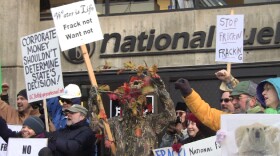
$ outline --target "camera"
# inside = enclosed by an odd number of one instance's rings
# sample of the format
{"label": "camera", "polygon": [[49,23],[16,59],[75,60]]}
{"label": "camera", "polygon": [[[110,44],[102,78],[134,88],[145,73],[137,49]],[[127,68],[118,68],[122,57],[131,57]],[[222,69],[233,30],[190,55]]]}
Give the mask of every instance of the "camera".
{"label": "camera", "polygon": [[181,123],[180,117],[178,115],[176,119],[176,124],[179,123]]}

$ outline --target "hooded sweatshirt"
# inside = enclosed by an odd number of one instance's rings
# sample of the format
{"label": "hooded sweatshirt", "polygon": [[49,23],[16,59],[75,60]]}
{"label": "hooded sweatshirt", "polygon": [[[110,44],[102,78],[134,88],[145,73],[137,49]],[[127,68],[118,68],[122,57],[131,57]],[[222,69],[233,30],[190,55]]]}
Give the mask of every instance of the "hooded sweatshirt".
{"label": "hooded sweatshirt", "polygon": [[266,114],[280,114],[280,105],[279,103],[276,109],[272,108],[267,108],[265,102],[264,95],[263,97],[262,93],[264,89],[264,85],[267,83],[269,83],[274,86],[275,89],[277,93],[279,101],[280,99],[280,77],[276,77],[278,78],[270,78],[265,80],[258,84],[257,89],[257,96],[259,101],[264,108],[266,108],[265,111]]}

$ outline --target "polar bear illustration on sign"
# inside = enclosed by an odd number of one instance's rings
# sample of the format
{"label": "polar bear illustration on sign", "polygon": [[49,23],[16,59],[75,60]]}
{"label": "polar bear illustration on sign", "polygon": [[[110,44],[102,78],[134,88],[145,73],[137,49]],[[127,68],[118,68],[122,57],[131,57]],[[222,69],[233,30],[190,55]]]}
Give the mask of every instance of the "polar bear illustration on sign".
{"label": "polar bear illustration on sign", "polygon": [[254,123],[254,124],[243,126],[238,127],[235,131],[235,138],[236,144],[238,148],[238,155],[241,156],[264,156],[266,155],[277,156],[279,152],[279,145],[280,131],[277,127],[268,126],[258,123]]}

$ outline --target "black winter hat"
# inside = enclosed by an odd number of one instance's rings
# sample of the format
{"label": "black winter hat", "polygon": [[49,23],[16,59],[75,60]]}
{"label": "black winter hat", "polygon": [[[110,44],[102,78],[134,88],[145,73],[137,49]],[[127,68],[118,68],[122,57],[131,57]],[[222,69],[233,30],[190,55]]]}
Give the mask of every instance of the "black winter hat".
{"label": "black winter hat", "polygon": [[186,111],[187,109],[187,108],[186,104],[182,102],[178,102],[175,109],[176,111],[179,110]]}
{"label": "black winter hat", "polygon": [[27,100],[28,100],[27,95],[26,89],[21,89],[23,90],[19,91],[18,95],[17,93],[17,98],[18,96],[22,96]]}
{"label": "black winter hat", "polygon": [[43,122],[39,117],[35,116],[31,116],[29,117],[24,121],[23,125],[25,125],[31,128],[36,134],[37,135],[44,132],[44,124]]}

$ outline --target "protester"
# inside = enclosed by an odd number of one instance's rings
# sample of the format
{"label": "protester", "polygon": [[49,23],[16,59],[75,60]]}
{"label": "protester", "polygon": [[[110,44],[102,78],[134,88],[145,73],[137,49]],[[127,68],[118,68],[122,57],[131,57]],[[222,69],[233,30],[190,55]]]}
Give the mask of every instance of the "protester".
{"label": "protester", "polygon": [[0,118],[0,137],[2,137],[4,141],[8,143],[8,139],[11,138],[43,138],[45,137],[44,132],[45,132],[44,127],[45,127],[43,122],[39,117],[35,116],[29,116],[23,123],[23,124],[22,128],[20,132],[13,131],[7,127],[6,121],[1,117]]}
{"label": "protester", "polygon": [[[269,114],[279,114],[280,112],[279,104],[280,102],[279,98],[280,92],[280,78],[271,78],[267,79],[258,84],[257,89],[256,87],[257,98],[260,102],[263,107],[265,108],[264,113]],[[216,140],[218,143],[222,143],[224,140],[227,134],[227,132],[223,130],[219,130],[217,133],[217,137]]]}
{"label": "protester", "polygon": [[33,109],[29,103],[28,102],[27,94],[26,89],[22,89],[17,95],[17,109],[11,106],[6,104],[4,101],[0,100],[0,116],[9,124],[23,124],[23,121],[31,115],[40,116],[40,113],[38,109]]}
{"label": "protester", "polygon": [[202,124],[194,115],[193,113],[189,113],[187,117],[188,127],[187,125],[187,130],[189,137],[180,142],[183,144],[185,144],[200,140],[201,139],[202,139],[215,135],[215,132],[210,129]]}
{"label": "protester", "polygon": [[173,143],[181,142],[187,138],[188,137],[187,126],[187,119],[186,121],[187,115],[187,109],[186,104],[182,102],[178,102],[175,107],[176,115],[177,118],[175,122],[174,121],[169,124],[163,137],[160,145],[160,148],[167,147],[171,147]]}
{"label": "protester", "polygon": [[[136,76],[132,76],[129,81],[122,86],[115,90],[113,95],[111,94],[111,98],[120,98],[114,100],[121,100],[121,110],[122,112],[120,116],[108,119],[110,127],[114,140],[107,140],[107,138],[105,142],[106,147],[112,147],[112,141],[116,146],[116,150],[115,155],[119,156],[126,155],[149,156],[153,155],[152,149],[158,148],[158,139],[160,134],[168,124],[170,121],[174,121],[176,118],[174,105],[169,93],[167,91],[164,83],[162,79],[154,72],[152,76],[147,76],[141,73]],[[162,105],[162,111],[146,115],[143,114],[143,108],[147,103],[144,97],[146,97],[147,91],[151,91],[147,93],[158,95],[159,100],[157,105]],[[100,117],[105,116],[100,113]],[[96,90],[94,87],[90,90]],[[114,96],[116,94],[121,96]]]}
{"label": "protester", "polygon": [[257,95],[263,107],[265,107],[265,113],[270,114],[280,114],[280,78],[278,77],[276,78],[270,78],[265,80],[258,84],[257,89]]}
{"label": "protester", "polygon": [[230,92],[226,91],[224,93],[223,91],[220,101],[221,109],[223,112],[230,113],[234,113],[235,111],[234,104],[233,106],[232,100],[230,96]]}
{"label": "protester", "polygon": [[221,109],[223,112],[232,113],[234,112],[234,107],[230,97],[230,94],[232,90],[239,82],[238,80],[231,75],[228,71],[223,69],[215,73],[216,77],[223,82],[221,83],[220,88],[221,92],[222,90],[222,95],[220,101]]}
{"label": "protester", "polygon": [[81,91],[78,85],[74,84],[70,84],[66,86],[64,90],[64,94],[60,96],[60,100],[63,104],[63,109],[65,109],[69,108],[74,104],[81,104]]}
{"label": "protester", "polygon": [[231,94],[232,102],[235,108],[235,113],[264,113],[264,109],[258,101],[257,99],[256,90],[257,84],[251,81],[243,81],[242,83],[240,82],[233,90]]}
{"label": "protester", "polygon": [[[64,90],[64,94],[59,97],[56,97],[47,99],[48,114],[50,115],[54,124],[56,129],[58,130],[63,129],[67,127],[67,120],[68,116],[66,114],[65,116],[64,110],[68,109],[69,108],[74,104],[79,105],[81,105],[81,91],[78,85],[74,84],[70,84],[66,86]],[[97,151],[96,149],[93,154],[94,155]],[[89,123],[89,120],[86,121]],[[62,102],[62,107],[61,105]]]}
{"label": "protester", "polygon": [[0,99],[4,101],[8,104],[9,104],[9,98],[8,91],[9,87],[8,83],[3,83],[2,86],[2,93],[0,95]]}
{"label": "protester", "polygon": [[[191,87],[188,81],[188,80],[180,78],[180,79],[175,82],[175,88],[180,90],[183,97],[187,106],[194,115],[205,125],[215,131],[219,130],[220,128],[220,120],[221,114],[227,113],[210,107],[209,104],[202,100],[198,93],[195,92]],[[263,109],[257,101],[256,98],[256,86],[257,86],[254,82],[250,81],[243,81],[239,83],[238,83],[236,87],[233,90],[231,94],[233,100],[232,102],[235,108],[235,113],[259,113],[263,112]]]}
{"label": "protester", "polygon": [[76,155],[85,156],[90,156],[94,154],[94,150],[95,150],[94,146],[95,138],[94,134],[90,128],[88,122],[87,123],[86,118],[88,111],[88,110],[82,106],[77,104],[75,104],[70,107],[64,110],[64,112],[67,116],[67,126],[54,132],[46,133],[46,135],[49,139],[48,143],[48,147],[42,149],[39,153],[43,155],[47,153],[52,153],[52,155],[57,156],[63,155],[72,156],[78,156]]}
{"label": "protester", "polygon": [[[59,130],[57,129],[65,128],[66,126],[67,116],[64,115],[63,110],[69,108],[74,104],[81,104],[81,92],[79,86],[78,86],[75,84],[70,84],[66,86],[64,90],[64,94],[59,97],[56,97],[47,99],[47,103],[48,113],[51,117],[56,129]],[[59,99],[62,103],[62,107],[61,105],[59,101]]]}
{"label": "protester", "polygon": [[[9,105],[5,104],[6,103],[0,100],[0,116],[9,124],[17,124],[21,125],[25,119],[32,115],[32,116],[36,116],[40,118],[41,118],[41,120],[45,121],[45,118],[43,112],[42,101],[37,101],[30,103],[28,102],[26,89],[22,89],[17,95],[17,109]],[[49,130],[51,131],[55,131],[55,128],[52,122],[49,120],[48,124],[49,126]]]}

